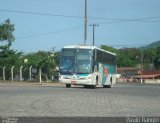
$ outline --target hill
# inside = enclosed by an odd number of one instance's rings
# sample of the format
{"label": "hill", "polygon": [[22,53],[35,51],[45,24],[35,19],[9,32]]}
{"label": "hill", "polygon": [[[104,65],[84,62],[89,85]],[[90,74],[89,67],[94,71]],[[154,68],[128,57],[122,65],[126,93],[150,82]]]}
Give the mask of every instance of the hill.
{"label": "hill", "polygon": [[146,46],[143,46],[139,48],[142,49],[157,47],[160,46],[160,41],[155,41],[157,42],[154,42]]}
{"label": "hill", "polygon": [[160,41],[155,41],[157,42],[154,42],[146,46],[148,48],[150,48],[160,46]]}

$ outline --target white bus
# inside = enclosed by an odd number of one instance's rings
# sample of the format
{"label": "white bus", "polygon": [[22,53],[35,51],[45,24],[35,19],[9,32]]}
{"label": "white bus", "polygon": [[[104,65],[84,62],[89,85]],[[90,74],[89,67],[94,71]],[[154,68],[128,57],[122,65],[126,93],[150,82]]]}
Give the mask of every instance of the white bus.
{"label": "white bus", "polygon": [[105,88],[110,88],[116,81],[116,54],[101,49],[95,46],[85,46],[77,45],[75,46],[65,46],[61,51],[60,63],[59,70],[59,79],[60,83],[62,83],[66,84],[66,87],[71,87],[71,85],[81,85],[85,87],[97,88],[95,87],[98,86],[102,86]]}

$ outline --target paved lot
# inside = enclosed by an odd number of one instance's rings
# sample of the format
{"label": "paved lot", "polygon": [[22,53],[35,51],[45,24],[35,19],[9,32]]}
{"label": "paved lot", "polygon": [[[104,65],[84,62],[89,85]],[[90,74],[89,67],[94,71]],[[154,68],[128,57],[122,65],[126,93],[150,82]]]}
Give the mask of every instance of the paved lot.
{"label": "paved lot", "polygon": [[90,89],[79,87],[65,88],[65,86],[56,85],[54,86],[49,86],[29,85],[25,86],[17,84],[16,85],[12,84],[0,84],[0,116],[52,116],[50,117],[59,116],[87,116],[100,117],[104,116],[107,117],[114,116],[118,117],[125,116],[160,116],[160,85],[142,84],[116,84],[113,88],[109,89],[102,88]]}

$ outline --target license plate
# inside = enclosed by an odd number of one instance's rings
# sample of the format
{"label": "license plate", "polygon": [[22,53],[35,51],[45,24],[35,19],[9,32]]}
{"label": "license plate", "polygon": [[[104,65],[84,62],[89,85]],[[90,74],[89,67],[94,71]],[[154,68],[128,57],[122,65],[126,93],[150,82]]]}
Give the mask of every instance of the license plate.
{"label": "license plate", "polygon": [[76,84],[78,82],[74,81],[71,81],[71,84]]}

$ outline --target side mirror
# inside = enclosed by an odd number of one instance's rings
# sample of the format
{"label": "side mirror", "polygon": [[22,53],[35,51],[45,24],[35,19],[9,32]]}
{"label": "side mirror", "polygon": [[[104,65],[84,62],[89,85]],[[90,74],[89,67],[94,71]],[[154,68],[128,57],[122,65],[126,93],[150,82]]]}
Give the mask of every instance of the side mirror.
{"label": "side mirror", "polygon": [[56,67],[55,70],[58,71],[59,71],[59,67]]}

